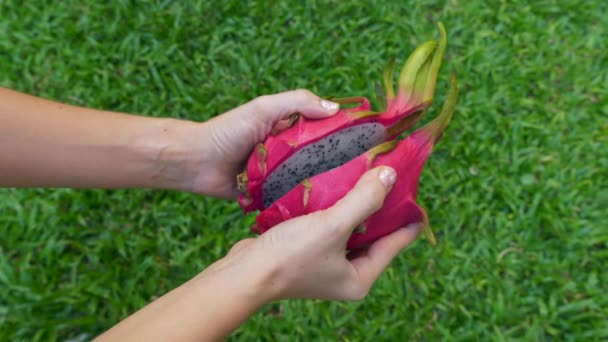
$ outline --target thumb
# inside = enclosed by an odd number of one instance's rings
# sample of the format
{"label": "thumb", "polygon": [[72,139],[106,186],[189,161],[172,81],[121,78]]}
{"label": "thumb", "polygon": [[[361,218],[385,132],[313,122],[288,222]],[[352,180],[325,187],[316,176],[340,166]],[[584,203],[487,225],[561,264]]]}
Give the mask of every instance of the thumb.
{"label": "thumb", "polygon": [[326,210],[326,219],[330,222],[339,222],[341,229],[348,237],[356,227],[368,217],[382,207],[385,198],[389,192],[396,179],[396,172],[391,168],[387,166],[381,166],[365,173],[359,180],[352,190],[332,207]]}
{"label": "thumb", "polygon": [[339,109],[339,104],[334,102],[328,101],[321,98],[308,90],[300,89],[270,95],[260,96],[249,103],[254,106],[256,115],[261,118],[264,122],[273,123],[286,118],[295,113],[300,113],[304,116],[310,118],[324,118],[336,114]]}

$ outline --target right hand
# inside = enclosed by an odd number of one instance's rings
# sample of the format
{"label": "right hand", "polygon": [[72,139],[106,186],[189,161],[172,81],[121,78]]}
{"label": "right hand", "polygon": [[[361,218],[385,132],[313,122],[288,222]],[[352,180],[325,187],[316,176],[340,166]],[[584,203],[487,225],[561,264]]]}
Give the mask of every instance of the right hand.
{"label": "right hand", "polygon": [[309,298],[335,300],[359,300],[365,297],[375,281],[398,253],[413,241],[420,231],[421,225],[415,224],[400,229],[378,240],[369,247],[352,255],[347,255],[346,244],[354,229],[362,222],[381,207],[394,182],[394,170],[388,167],[379,167],[364,174],[354,188],[342,199],[331,208],[287,221],[273,228],[257,238],[242,240],[234,246],[228,255],[203,273],[218,268],[233,272],[232,279],[245,282],[257,279],[257,284],[250,284],[257,294],[264,297],[264,302],[280,299],[295,298]]}
{"label": "right hand", "polygon": [[193,143],[189,144],[194,150],[190,154],[200,158],[193,169],[197,171],[193,173],[191,178],[183,180],[191,185],[190,191],[225,198],[235,198],[238,194],[236,180],[237,173],[241,172],[256,144],[264,141],[275,125],[281,125],[292,114],[299,113],[308,118],[318,119],[330,117],[338,112],[339,104],[325,100],[307,90],[300,89],[271,95],[261,96],[197,126],[198,130],[192,134]]}

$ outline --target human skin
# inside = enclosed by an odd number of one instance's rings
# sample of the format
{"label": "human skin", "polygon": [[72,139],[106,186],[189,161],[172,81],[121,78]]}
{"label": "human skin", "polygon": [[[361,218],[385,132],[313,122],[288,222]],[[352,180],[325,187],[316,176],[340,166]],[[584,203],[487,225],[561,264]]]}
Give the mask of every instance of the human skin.
{"label": "human skin", "polygon": [[267,136],[275,123],[298,111],[309,118],[321,118],[335,114],[339,108],[337,104],[325,101],[308,91],[300,90],[259,97],[224,114],[202,123],[165,118],[153,118],[72,106],[47,100],[6,89],[0,89],[0,186],[23,187],[126,188],[146,188],[182,190],[224,198],[234,198],[237,194],[235,177],[255,144]]}
{"label": "human skin", "polygon": [[[305,89],[260,97],[204,123],[170,119],[151,118],[66,105],[0,88],[0,186],[21,187],[129,188],[175,189],[224,198],[233,198],[237,195],[235,178],[254,146],[293,113],[298,112],[310,118],[324,118],[336,113],[339,105],[323,100]],[[346,242],[359,223],[380,208],[396,177],[393,169],[381,167],[367,172],[347,195],[332,207],[282,223],[261,236],[243,240],[234,245],[229,253],[189,281],[166,294],[127,318],[99,337],[100,341],[108,340],[185,341],[218,340],[228,335],[264,304],[282,299],[313,298],[332,300],[358,300],[365,297],[375,281],[396,255],[416,238],[420,229],[419,225],[405,227],[377,241],[365,250],[347,254]]]}
{"label": "human skin", "polygon": [[354,189],[333,207],[285,222],[257,238],[243,240],[236,244],[228,254],[188,282],[150,304],[99,337],[99,341],[128,340],[157,341],[215,341],[226,337],[264,304],[282,299],[309,298],[332,300],[360,300],[366,296],[375,281],[398,253],[415,239],[420,230],[420,226],[412,226],[401,229],[377,241],[370,248],[347,257],[346,244],[350,235],[359,223],[380,207],[391,186],[381,180],[380,175],[384,170],[374,169],[365,174]]}

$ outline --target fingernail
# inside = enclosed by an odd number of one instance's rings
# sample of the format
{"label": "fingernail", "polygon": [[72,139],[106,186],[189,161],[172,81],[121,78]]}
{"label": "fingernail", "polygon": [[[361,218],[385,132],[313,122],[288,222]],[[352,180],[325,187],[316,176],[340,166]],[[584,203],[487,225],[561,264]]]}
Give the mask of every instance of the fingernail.
{"label": "fingernail", "polygon": [[388,188],[390,188],[394,183],[396,179],[396,174],[394,170],[392,168],[388,167],[384,167],[380,173],[379,176],[380,181]]}
{"label": "fingernail", "polygon": [[331,112],[337,111],[339,108],[339,104],[334,102],[329,101],[322,99],[320,103],[323,108]]}

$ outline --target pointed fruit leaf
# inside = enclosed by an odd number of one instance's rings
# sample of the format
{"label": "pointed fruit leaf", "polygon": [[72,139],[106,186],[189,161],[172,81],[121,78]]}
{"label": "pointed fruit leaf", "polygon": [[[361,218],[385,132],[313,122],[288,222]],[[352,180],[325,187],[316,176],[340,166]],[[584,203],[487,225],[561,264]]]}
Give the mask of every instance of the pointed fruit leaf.
{"label": "pointed fruit leaf", "polygon": [[267,150],[263,144],[258,144],[256,148],[256,153],[258,153],[259,157],[259,164],[258,166],[262,174],[265,175],[267,170],[266,165]]}
{"label": "pointed fruit leaf", "polygon": [[404,132],[408,129],[414,126],[422,117],[425,111],[421,110],[414,113],[402,119],[392,126],[387,130],[387,135],[391,137],[398,135],[402,132]]}
{"label": "pointed fruit leaf", "polygon": [[247,193],[248,179],[248,175],[246,171],[237,175],[237,189],[240,193],[245,194]]}
{"label": "pointed fruit leaf", "polygon": [[288,128],[292,127],[298,120],[301,116],[301,113],[297,112],[292,114],[291,114],[288,120],[287,127]]}
{"label": "pointed fruit leaf", "polygon": [[312,189],[312,185],[308,178],[306,179],[301,182],[304,188],[303,201],[303,207],[306,207],[308,203],[311,189]]}
{"label": "pointed fruit leaf", "polygon": [[437,77],[445,51],[447,44],[447,34],[441,21],[438,25],[440,33],[440,39],[437,41],[431,41],[419,46],[410,57],[402,70],[399,83],[400,88],[407,95],[416,95],[422,103],[431,103],[433,100]]}
{"label": "pointed fruit leaf", "polygon": [[437,241],[433,232],[430,226],[429,220],[426,211],[421,206],[420,208],[423,215],[423,222],[420,223],[423,225],[422,231],[425,236],[432,246],[437,245]]}
{"label": "pointed fruit leaf", "polygon": [[434,95],[437,77],[447,45],[447,36],[445,28],[443,23],[439,22],[438,26],[440,33],[440,39],[436,50],[433,56],[429,69],[427,73],[424,89],[423,102],[432,102]]}
{"label": "pointed fruit leaf", "polygon": [[399,79],[399,86],[400,90],[405,92],[406,95],[411,95],[415,90],[414,86],[420,70],[428,60],[432,58],[434,52],[437,46],[437,41],[429,41],[417,47],[415,51],[410,56],[402,68]]}
{"label": "pointed fruit leaf", "polygon": [[373,111],[359,111],[357,112],[352,112],[348,114],[351,117],[356,120],[368,117],[377,116],[383,113],[379,112]]}
{"label": "pointed fruit leaf", "polygon": [[397,140],[392,140],[380,144],[374,147],[367,152],[369,159],[370,164],[373,163],[377,156],[391,151],[397,146],[398,142]]}
{"label": "pointed fruit leaf", "polygon": [[[418,95],[422,102],[430,103],[429,100],[425,97],[427,93],[427,84],[429,72],[432,62],[433,58],[431,57],[422,65],[419,71],[415,81],[413,89],[415,94]],[[432,102],[432,96],[430,100]]]}
{"label": "pointed fruit leaf", "polygon": [[438,117],[437,117],[422,128],[422,130],[427,132],[431,137],[434,144],[439,141],[445,129],[452,118],[457,100],[458,94],[458,88],[456,78],[453,73],[451,77],[451,82],[450,89],[447,95],[442,108],[441,112]]}

